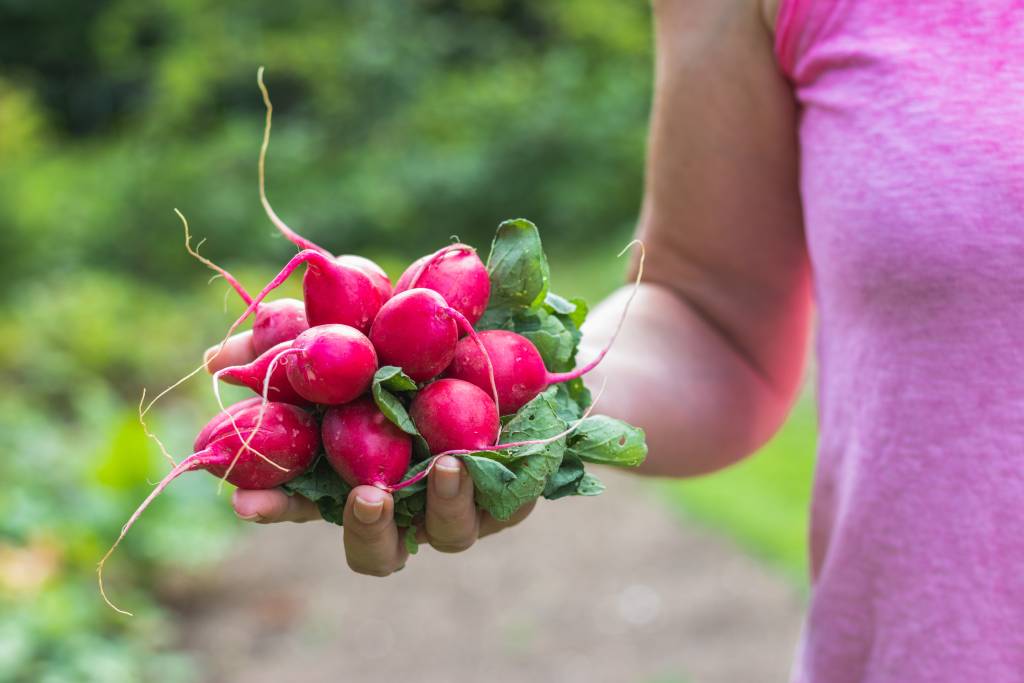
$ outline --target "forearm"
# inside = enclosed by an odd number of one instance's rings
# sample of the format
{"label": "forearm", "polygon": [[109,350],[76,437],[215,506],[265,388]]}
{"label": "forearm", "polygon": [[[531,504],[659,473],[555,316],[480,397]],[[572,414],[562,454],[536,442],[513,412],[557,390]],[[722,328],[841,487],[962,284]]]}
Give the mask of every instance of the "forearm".
{"label": "forearm", "polygon": [[[602,363],[585,379],[592,392],[607,384],[596,411],[628,421],[645,429],[650,452],[641,472],[654,475],[693,476],[723,468],[757,449],[780,427],[792,402],[799,382],[791,377],[781,386],[767,378],[681,296],[659,285],[642,285],[620,335]],[[581,362],[594,356],[610,339],[620,316],[629,288],[623,288],[601,303],[591,314],[584,328]],[[804,340],[795,335],[791,352],[802,357]]]}

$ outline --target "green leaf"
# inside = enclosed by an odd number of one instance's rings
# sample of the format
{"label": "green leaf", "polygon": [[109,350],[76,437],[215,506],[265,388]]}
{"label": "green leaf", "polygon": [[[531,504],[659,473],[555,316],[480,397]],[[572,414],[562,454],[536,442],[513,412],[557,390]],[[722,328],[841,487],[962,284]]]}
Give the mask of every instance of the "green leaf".
{"label": "green leaf", "polygon": [[322,516],[327,521],[341,526],[344,507],[351,488],[334,470],[327,461],[326,457],[320,456],[306,473],[282,485],[282,489],[290,495],[298,494],[316,503]]}
{"label": "green leaf", "polygon": [[543,493],[545,498],[552,500],[567,496],[576,494],[578,485],[585,473],[582,461],[570,452],[566,452],[558,470],[549,477]]}
{"label": "green leaf", "polygon": [[586,418],[570,436],[569,451],[584,461],[602,464],[621,466],[636,466],[643,462],[647,454],[644,431],[620,420],[605,416],[598,415]]}
{"label": "green leaf", "polygon": [[403,392],[412,391],[417,388],[416,383],[396,366],[383,366],[375,373],[372,385],[371,392],[376,405],[387,418],[404,432],[412,436],[415,455],[418,460],[430,457],[429,448],[408,413],[401,399],[391,391]]}
{"label": "green leaf", "polygon": [[586,496],[594,496],[599,495],[605,491],[605,486],[598,478],[588,473],[583,476],[578,485],[576,492],[577,495]]}
{"label": "green leaf", "polygon": [[385,416],[405,433],[418,436],[419,432],[402,403],[394,394],[387,390],[379,383],[373,383],[372,388],[372,395],[377,406]]}
{"label": "green leaf", "polygon": [[548,290],[549,268],[542,247],[538,230],[532,222],[524,219],[513,219],[500,224],[493,241],[487,265],[491,281],[491,292],[485,329],[500,326],[516,311],[530,309],[544,300]]}
{"label": "green leaf", "polygon": [[[558,470],[565,450],[565,439],[561,438],[550,443],[525,446],[509,450],[505,464],[494,462],[497,467],[482,463],[491,459],[475,453],[478,474],[474,477],[477,504],[498,520],[507,520],[524,504],[538,498],[544,491],[548,477]],[[557,416],[553,390],[548,390],[521,408],[503,429],[500,439],[502,443],[542,439],[558,434],[565,429],[566,423]],[[503,470],[510,472],[515,478],[510,480]]]}
{"label": "green leaf", "polygon": [[515,331],[530,340],[538,350],[547,368],[555,372],[563,372],[572,369],[580,335],[579,331],[571,324],[567,327],[565,323],[568,319],[551,313],[544,309],[540,309],[526,316],[517,316],[513,323]]}
{"label": "green leaf", "polygon": [[546,307],[553,312],[567,315],[573,313],[576,309],[576,304],[573,302],[564,298],[559,295],[549,291],[546,296],[544,302]]}
{"label": "green leaf", "polygon": [[419,544],[416,538],[417,528],[411,525],[406,528],[403,537],[404,544],[407,551],[410,555],[414,555],[418,552]]}
{"label": "green leaf", "polygon": [[385,389],[392,392],[411,391],[415,391],[417,388],[416,382],[403,372],[400,367],[387,365],[380,367],[376,372],[373,379],[373,385],[380,385]]}
{"label": "green leaf", "polygon": [[569,320],[574,324],[577,330],[581,328],[589,312],[589,307],[584,299],[575,296],[571,301],[575,308],[568,315]]}
{"label": "green leaf", "polygon": [[480,490],[495,490],[516,479],[515,473],[499,462],[489,458],[470,455],[463,455],[460,459],[464,462],[469,473]]}

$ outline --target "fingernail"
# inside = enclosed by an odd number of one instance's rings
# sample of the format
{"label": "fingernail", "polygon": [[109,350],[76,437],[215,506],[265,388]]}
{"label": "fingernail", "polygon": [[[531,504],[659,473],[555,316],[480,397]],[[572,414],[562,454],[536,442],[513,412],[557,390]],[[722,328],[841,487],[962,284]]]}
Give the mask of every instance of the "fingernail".
{"label": "fingernail", "polygon": [[237,517],[244,521],[257,522],[264,520],[257,510],[253,510],[247,505],[247,501],[245,497],[241,495],[237,489],[232,496],[232,503],[233,509]]}
{"label": "fingernail", "polygon": [[247,515],[243,515],[236,510],[235,513],[240,520],[252,522],[259,522],[263,521],[263,517],[259,514],[255,513]]}
{"label": "fingernail", "polygon": [[353,507],[353,513],[357,520],[365,524],[372,524],[378,521],[381,517],[383,511],[384,501],[384,492],[376,490],[371,490],[357,494]]}
{"label": "fingernail", "polygon": [[450,456],[446,456],[439,459],[435,467],[437,474],[434,481],[435,490],[439,497],[443,499],[453,499],[458,495],[461,481],[459,461]]}

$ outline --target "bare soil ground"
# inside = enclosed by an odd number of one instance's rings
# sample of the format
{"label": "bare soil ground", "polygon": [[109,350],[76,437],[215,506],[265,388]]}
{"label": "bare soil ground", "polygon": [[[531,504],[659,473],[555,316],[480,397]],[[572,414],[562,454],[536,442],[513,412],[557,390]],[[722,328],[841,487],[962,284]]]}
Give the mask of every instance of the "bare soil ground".
{"label": "bare soil ground", "polygon": [[803,604],[796,589],[723,538],[698,526],[680,525],[648,488],[631,477],[602,472],[609,489],[602,497],[543,502],[521,526],[482,541],[462,555],[444,555],[423,547],[402,572],[383,580],[355,575],[345,565],[338,528],[325,523],[258,527],[184,604],[185,646],[198,657],[208,680],[220,683],[347,682],[408,681],[418,683],[506,682],[555,683],[785,683],[798,634]]}

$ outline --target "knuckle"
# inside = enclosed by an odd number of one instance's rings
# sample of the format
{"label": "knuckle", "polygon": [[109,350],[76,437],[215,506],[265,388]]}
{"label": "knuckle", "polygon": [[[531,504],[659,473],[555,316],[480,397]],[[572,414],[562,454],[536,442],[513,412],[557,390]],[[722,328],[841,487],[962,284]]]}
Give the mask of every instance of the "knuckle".
{"label": "knuckle", "polygon": [[474,522],[475,509],[472,504],[467,505],[461,504],[442,504],[427,508],[428,518],[437,525],[450,526],[471,526]]}
{"label": "knuckle", "polygon": [[374,545],[384,540],[388,532],[388,525],[379,523],[371,525],[365,525],[356,523],[347,528],[350,533],[363,544]]}

